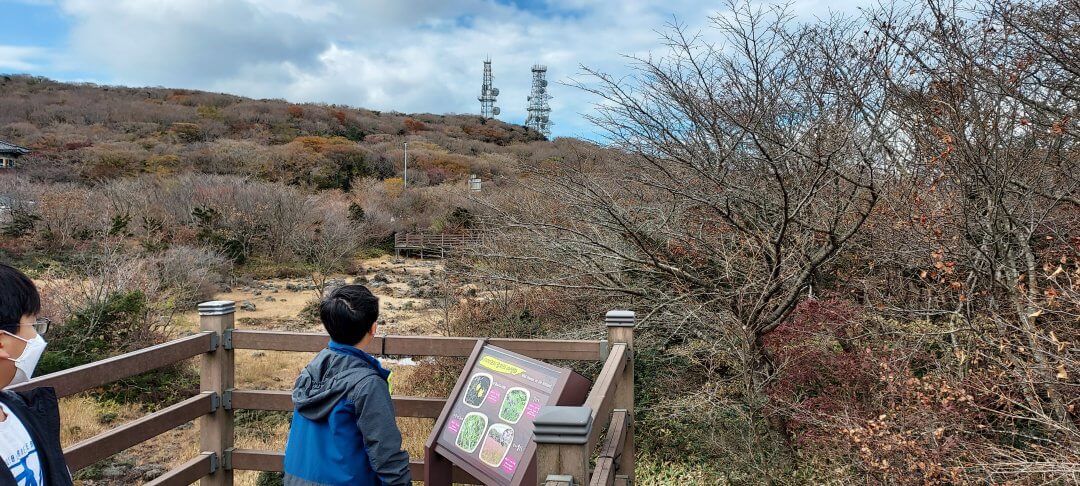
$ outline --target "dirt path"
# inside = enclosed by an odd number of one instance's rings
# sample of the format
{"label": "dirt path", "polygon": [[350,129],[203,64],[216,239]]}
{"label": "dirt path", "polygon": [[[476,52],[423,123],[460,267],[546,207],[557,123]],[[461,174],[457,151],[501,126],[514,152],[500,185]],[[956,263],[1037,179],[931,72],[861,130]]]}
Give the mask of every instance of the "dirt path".
{"label": "dirt path", "polygon": [[[438,311],[428,306],[430,293],[436,284],[435,279],[443,269],[441,262],[429,260],[423,261],[410,259],[398,260],[388,256],[362,261],[362,272],[355,275],[335,275],[327,281],[337,284],[358,283],[365,285],[380,298],[380,333],[395,334],[429,334],[437,332]],[[237,328],[262,329],[278,327],[311,327],[307,319],[299,318],[305,307],[318,300],[318,293],[310,279],[306,278],[256,280],[215,295],[215,300],[231,300],[237,303]],[[184,315],[180,330],[195,330],[198,325],[198,313],[194,309]]]}

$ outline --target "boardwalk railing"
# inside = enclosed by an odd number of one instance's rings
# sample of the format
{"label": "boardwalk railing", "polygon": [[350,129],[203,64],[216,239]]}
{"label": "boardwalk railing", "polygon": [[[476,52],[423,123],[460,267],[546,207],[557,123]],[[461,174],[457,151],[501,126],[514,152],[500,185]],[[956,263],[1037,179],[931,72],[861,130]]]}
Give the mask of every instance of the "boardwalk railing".
{"label": "boardwalk railing", "polygon": [[[40,377],[10,389],[21,390],[44,386],[54,387],[59,397],[66,397],[191,358],[200,357],[200,393],[172,405],[65,448],[64,455],[73,473],[198,418],[200,422],[199,454],[147,484],[158,485],[233,485],[233,470],[283,471],[283,452],[234,448],[234,410],[292,411],[290,392],[235,388],[235,349],[306,352],[319,352],[330,341],[326,334],[244,330],[234,330],[235,304],[229,300],[199,304],[201,332],[141,350]],[[608,313],[609,340],[488,339],[488,343],[538,359],[605,362],[585,403],[590,419],[582,443],[543,443],[538,439],[538,485],[560,475],[572,477],[576,486],[627,484],[633,476],[633,314],[621,310]],[[365,350],[375,355],[467,357],[479,338],[458,337],[386,335],[376,337]],[[393,396],[397,417],[437,418],[447,399],[443,398]],[[474,478],[456,467],[452,475],[455,483],[481,484]],[[609,427],[592,472],[590,459],[606,423]],[[424,481],[424,462],[413,460],[411,469],[414,480]]]}
{"label": "boardwalk railing", "polygon": [[426,232],[400,233],[395,233],[395,254],[399,256],[404,252],[417,252],[423,258],[425,254],[445,257],[448,253],[479,245],[482,236],[481,232],[469,232],[453,234],[430,233]]}

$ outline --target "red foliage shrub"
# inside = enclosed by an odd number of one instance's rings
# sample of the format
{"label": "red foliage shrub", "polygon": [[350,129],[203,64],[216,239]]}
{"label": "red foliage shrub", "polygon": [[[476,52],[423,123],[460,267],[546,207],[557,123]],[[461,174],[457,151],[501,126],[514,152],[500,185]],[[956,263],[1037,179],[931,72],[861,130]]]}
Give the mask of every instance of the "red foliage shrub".
{"label": "red foliage shrub", "polygon": [[88,141],[80,141],[68,142],[64,144],[64,150],[75,150],[79,149],[93,146],[93,143],[87,140]]}
{"label": "red foliage shrub", "polygon": [[347,116],[345,112],[341,110],[333,110],[331,113],[332,117],[340,124],[344,125],[347,120]]}
{"label": "red foliage shrub", "polygon": [[422,131],[429,130],[428,125],[421,121],[411,118],[405,118],[403,123],[405,130],[409,133],[416,133]]}
{"label": "red foliage shrub", "polygon": [[423,170],[429,185],[436,185],[441,184],[453,176],[449,171],[441,167],[430,167]]}
{"label": "red foliage shrub", "polygon": [[927,350],[905,347],[902,340],[886,340],[873,338],[859,309],[848,301],[831,299],[805,301],[797,307],[790,320],[768,336],[767,342],[779,367],[778,377],[768,391],[775,413],[783,415],[795,447],[804,454],[853,469],[856,474],[886,484],[963,484],[969,482],[963,462],[966,449],[986,441],[978,432],[987,418],[967,385],[948,376],[930,373],[920,364],[932,360]]}
{"label": "red foliage shrub", "polygon": [[831,439],[835,431],[815,427],[821,418],[843,413],[867,416],[872,405],[865,401],[879,389],[876,355],[869,347],[856,349],[848,335],[858,323],[862,313],[850,303],[839,299],[811,300],[800,303],[789,320],[767,336],[765,343],[771,350],[780,370],[779,376],[771,386],[769,393],[785,409],[779,412],[789,416],[788,424],[790,431],[801,446]]}

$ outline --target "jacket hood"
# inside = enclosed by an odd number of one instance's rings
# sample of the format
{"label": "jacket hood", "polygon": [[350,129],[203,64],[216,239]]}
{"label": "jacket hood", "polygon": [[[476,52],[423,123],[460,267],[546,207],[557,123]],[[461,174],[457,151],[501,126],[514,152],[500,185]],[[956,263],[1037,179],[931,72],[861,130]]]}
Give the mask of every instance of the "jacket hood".
{"label": "jacket hood", "polygon": [[339,401],[346,396],[351,389],[370,376],[376,375],[385,380],[391,372],[382,367],[375,358],[356,348],[331,341],[327,348],[321,351],[304,369],[296,380],[292,394],[292,399],[297,412],[312,420],[319,420],[328,415]]}

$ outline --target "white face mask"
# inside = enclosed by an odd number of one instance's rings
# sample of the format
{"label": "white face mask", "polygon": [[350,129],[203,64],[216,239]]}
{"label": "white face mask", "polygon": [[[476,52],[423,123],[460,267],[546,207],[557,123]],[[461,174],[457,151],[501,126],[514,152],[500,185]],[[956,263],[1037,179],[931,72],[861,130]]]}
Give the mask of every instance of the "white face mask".
{"label": "white face mask", "polygon": [[15,363],[16,371],[10,385],[17,385],[29,381],[33,374],[33,372],[45,349],[47,344],[45,340],[39,335],[29,340],[6,331],[0,331],[26,343],[24,350],[18,358],[5,358]]}

